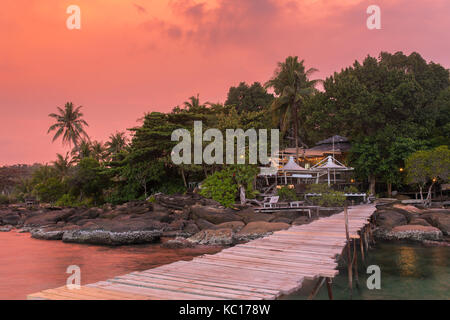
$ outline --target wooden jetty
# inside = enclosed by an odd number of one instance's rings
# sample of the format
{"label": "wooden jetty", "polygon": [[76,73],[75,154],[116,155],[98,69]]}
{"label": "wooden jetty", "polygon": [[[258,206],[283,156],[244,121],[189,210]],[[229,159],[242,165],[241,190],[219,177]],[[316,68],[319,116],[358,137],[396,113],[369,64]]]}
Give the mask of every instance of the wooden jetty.
{"label": "wooden jetty", "polygon": [[[348,253],[350,285],[353,278],[351,271],[354,265],[357,239],[359,239],[362,256],[367,248],[371,231],[370,219],[376,208],[372,203],[349,208],[346,215],[344,212],[320,219],[305,225],[293,226],[286,230],[275,232],[269,236],[225,249],[216,254],[199,256],[190,261],[181,261],[140,272],[134,272],[107,280],[82,286],[78,289],[70,289],[65,286],[28,295],[28,299],[37,300],[77,300],[144,299],[203,300],[242,299],[275,299],[280,296],[289,294],[299,289],[304,280],[317,280],[317,284],[310,296],[312,299],[326,281],[330,298],[332,298],[331,284],[332,278],[338,274],[337,265],[337,258],[341,256],[346,248]],[[350,242],[353,242],[353,258],[351,258]]]}

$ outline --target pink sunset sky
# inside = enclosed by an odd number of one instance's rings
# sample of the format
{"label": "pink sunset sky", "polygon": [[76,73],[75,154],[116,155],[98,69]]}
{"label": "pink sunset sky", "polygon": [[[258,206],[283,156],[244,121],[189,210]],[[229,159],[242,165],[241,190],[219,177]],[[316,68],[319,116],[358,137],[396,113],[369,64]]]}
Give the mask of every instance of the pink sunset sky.
{"label": "pink sunset sky", "polygon": [[[87,130],[92,139],[105,141],[111,133],[133,127],[146,111],[168,111],[199,92],[201,101],[224,102],[228,89],[242,81],[263,83],[271,77],[278,61],[284,60],[287,55],[296,55],[305,60],[306,66],[318,68],[317,78],[324,78],[368,55],[377,56],[382,51],[410,53],[417,50],[425,59],[450,67],[450,0],[389,0],[371,1],[349,0],[197,0],[3,0],[0,15],[0,165],[21,163],[49,162],[55,159],[55,154],[67,151],[59,141],[52,143],[52,135],[47,135],[47,130],[53,120],[47,115],[71,100],[77,106],[82,104],[85,117],[90,126]],[[382,30],[369,30],[366,26],[367,6],[377,4],[381,9]],[[69,30],[66,26],[66,8],[73,3],[81,8],[81,30]]]}

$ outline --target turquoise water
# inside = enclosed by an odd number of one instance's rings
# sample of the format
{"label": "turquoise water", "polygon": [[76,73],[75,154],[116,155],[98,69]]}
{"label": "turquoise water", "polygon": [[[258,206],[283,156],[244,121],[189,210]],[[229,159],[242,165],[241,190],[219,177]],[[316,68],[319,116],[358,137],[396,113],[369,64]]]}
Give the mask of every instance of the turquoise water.
{"label": "turquoise water", "polygon": [[[401,243],[383,243],[379,242],[371,249],[366,257],[366,265],[379,265],[381,272],[381,289],[368,290],[366,283],[367,279],[371,274],[366,273],[367,269],[361,265],[361,256],[358,257],[359,268],[358,272],[359,278],[359,288],[354,287],[352,296],[348,285],[347,268],[341,261],[339,267],[340,273],[333,279],[333,291],[334,299],[372,300],[376,299],[380,300],[389,299],[393,300],[402,299],[450,299],[450,247],[426,247],[419,244]],[[307,299],[316,282],[306,281],[301,290],[286,297],[286,299]],[[328,299],[326,285],[324,285],[315,299]]]}

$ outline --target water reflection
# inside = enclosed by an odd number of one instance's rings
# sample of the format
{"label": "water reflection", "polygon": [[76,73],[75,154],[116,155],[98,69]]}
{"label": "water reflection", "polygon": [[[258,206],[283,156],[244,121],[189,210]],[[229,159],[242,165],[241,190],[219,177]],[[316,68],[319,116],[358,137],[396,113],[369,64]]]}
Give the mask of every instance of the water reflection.
{"label": "water reflection", "polygon": [[399,275],[402,276],[409,277],[416,276],[414,277],[420,276],[417,269],[417,258],[415,249],[411,247],[403,246],[399,248],[399,251],[397,261],[397,265],[399,269]]}
{"label": "water reflection", "polygon": [[0,233],[0,299],[25,299],[28,294],[46,289],[58,287],[66,284],[67,277],[66,270],[69,265],[78,265],[81,269],[81,284],[96,282],[135,271],[139,271],[180,260],[189,260],[198,255],[205,253],[214,253],[222,249],[218,247],[204,247],[188,249],[169,249],[161,248],[159,244],[151,245],[127,246],[113,248],[78,244],[67,244],[60,241],[51,241],[31,239],[29,234],[21,234],[14,232]]}

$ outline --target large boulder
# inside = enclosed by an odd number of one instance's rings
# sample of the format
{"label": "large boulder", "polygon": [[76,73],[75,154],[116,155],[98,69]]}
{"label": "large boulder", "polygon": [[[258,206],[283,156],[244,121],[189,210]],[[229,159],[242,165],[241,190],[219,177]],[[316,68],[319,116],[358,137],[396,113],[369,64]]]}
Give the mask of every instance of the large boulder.
{"label": "large boulder", "polygon": [[24,220],[24,227],[37,227],[51,225],[55,224],[60,221],[64,221],[64,222],[68,221],[70,217],[76,213],[76,209],[65,209],[59,210],[50,211],[42,213],[38,212]]}
{"label": "large boulder", "polygon": [[384,209],[386,210],[378,210],[376,213],[376,224],[378,227],[390,230],[394,227],[407,224],[409,222],[408,221],[405,215],[396,211],[392,210]]}
{"label": "large boulder", "polygon": [[272,233],[272,232],[281,230],[286,229],[290,227],[290,225],[286,223],[278,222],[255,221],[248,224],[235,235],[238,240],[245,241],[265,236]]}
{"label": "large boulder", "polygon": [[35,229],[31,230],[31,237],[36,239],[49,240],[61,240],[63,236],[64,232],[63,230],[50,230],[43,228],[38,228],[40,229]]}
{"label": "large boulder", "polygon": [[177,238],[170,240],[167,241],[161,244],[161,247],[170,249],[174,249],[189,248],[195,247],[195,243],[186,239],[181,237],[177,237]]}
{"label": "large boulder", "polygon": [[203,230],[199,232],[193,236],[187,239],[189,241],[196,244],[207,245],[229,245],[233,244],[233,233],[232,229],[228,228],[222,228],[224,229],[208,230]]}
{"label": "large boulder", "polygon": [[255,212],[253,208],[249,208],[244,210],[235,212],[237,216],[238,215],[243,222],[247,224],[251,222],[258,221],[268,221],[272,220],[275,216],[271,214],[259,213]]}
{"label": "large boulder", "polygon": [[149,243],[153,243],[159,241],[162,232],[157,230],[147,231],[146,230],[117,232],[101,230],[75,230],[73,231],[64,231],[62,238],[62,242],[75,243],[80,243],[102,245],[108,245],[112,246],[125,245]]}
{"label": "large boulder", "polygon": [[198,227],[200,230],[211,229],[211,230],[218,229],[218,227],[214,224],[204,219],[197,219],[195,222]]}
{"label": "large boulder", "polygon": [[437,228],[429,226],[415,225],[403,225],[392,228],[390,231],[380,232],[377,229],[376,233],[377,237],[382,238],[388,240],[412,240],[416,241],[431,240],[442,240],[442,232]]}
{"label": "large boulder", "polygon": [[230,222],[225,222],[220,224],[216,226],[218,229],[225,228],[229,228],[233,230],[233,232],[237,232],[241,230],[245,225],[242,221],[232,221]]}
{"label": "large boulder", "polygon": [[216,224],[220,224],[220,223],[233,221],[242,220],[242,218],[238,215],[231,209],[219,208],[210,206],[195,205],[191,207],[191,212],[194,219],[203,219],[211,223]]}
{"label": "large boulder", "polygon": [[429,210],[420,215],[420,218],[424,219],[433,226],[440,229],[445,235],[450,235],[450,210],[440,209],[442,210]]}
{"label": "large boulder", "polygon": [[183,229],[183,234],[187,236],[191,236],[199,232],[200,230],[198,226],[193,222],[189,222],[191,223],[187,223],[185,227]]}
{"label": "large boulder", "polygon": [[21,216],[16,212],[7,212],[1,215],[0,216],[0,226],[1,224],[6,225],[17,225],[21,219]]}

